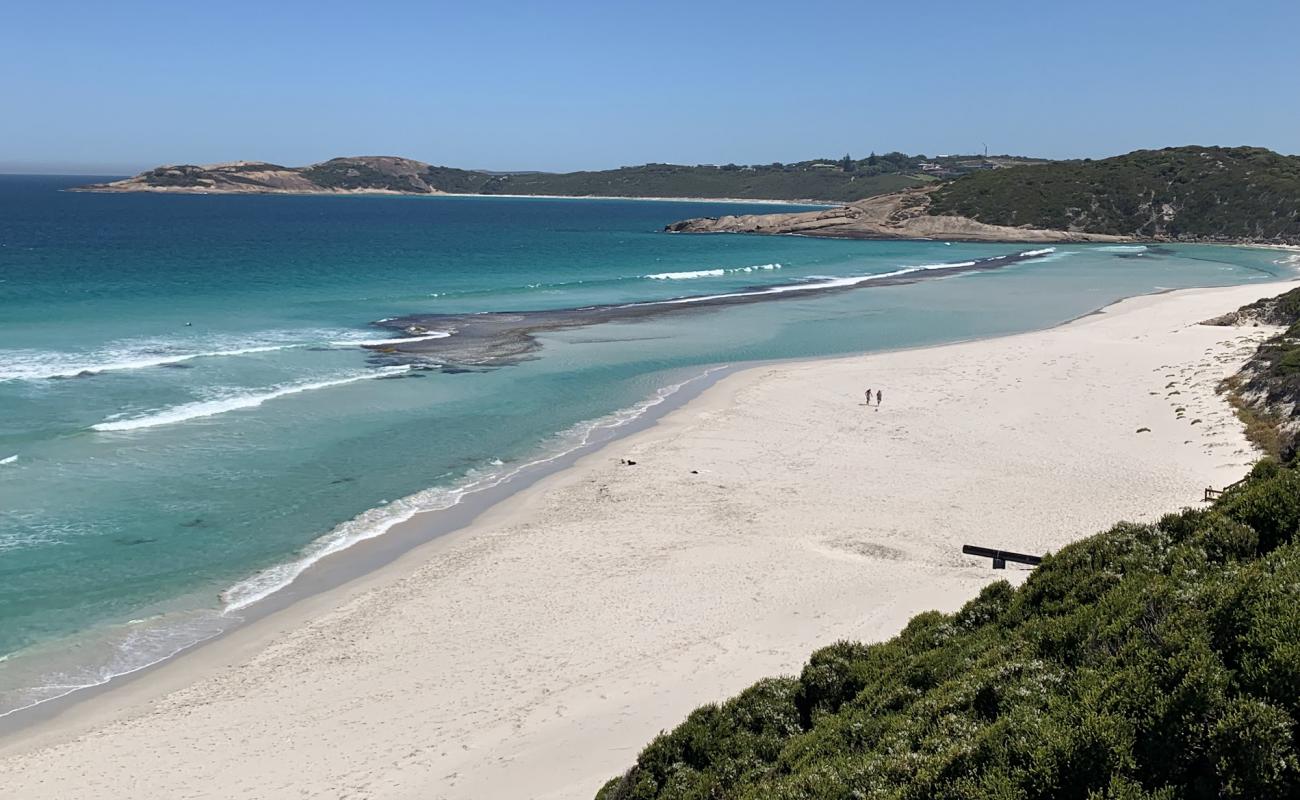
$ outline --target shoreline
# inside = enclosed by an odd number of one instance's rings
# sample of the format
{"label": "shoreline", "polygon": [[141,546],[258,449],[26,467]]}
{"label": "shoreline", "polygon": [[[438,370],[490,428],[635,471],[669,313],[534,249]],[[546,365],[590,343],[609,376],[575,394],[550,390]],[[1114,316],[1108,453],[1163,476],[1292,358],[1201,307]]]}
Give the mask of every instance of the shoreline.
{"label": "shoreline", "polygon": [[[294,578],[232,608],[211,610],[227,622],[219,632],[195,641],[153,661],[108,677],[104,681],[75,688],[63,694],[0,714],[0,753],[11,739],[40,726],[85,703],[92,703],[100,696],[121,690],[178,660],[187,658],[258,622],[316,596],[338,590],[388,566],[411,551],[470,526],[474,520],[505,500],[614,442],[652,427],[664,416],[685,405],[731,373],[768,362],[708,365],[691,370],[689,375],[660,389],[656,395],[587,423],[590,427],[583,440],[549,454],[542,454],[514,466],[482,487],[464,492],[451,506],[416,511],[411,517],[395,520],[372,536],[364,537],[313,559],[292,559],[270,568],[303,565]],[[222,594],[259,576],[257,572],[224,590]],[[633,416],[621,422],[604,422],[625,413]]]}
{"label": "shoreline", "polygon": [[[547,444],[523,461],[506,464],[498,471],[443,487],[431,487],[361,513],[384,511],[384,505],[404,505],[400,512],[385,516],[359,533],[343,539],[331,531],[310,542],[284,560],[236,580],[220,589],[221,606],[178,609],[107,627],[101,638],[68,636],[62,642],[48,642],[55,658],[19,651],[11,668],[19,677],[14,686],[52,687],[49,696],[15,707],[8,696],[0,712],[0,737],[57,715],[61,711],[139,677],[169,661],[224,636],[250,619],[257,619],[286,607],[302,594],[325,590],[372,570],[377,563],[365,553],[372,550],[388,552],[403,551],[415,545],[407,543],[399,547],[357,546],[375,538],[389,540],[388,530],[416,515],[424,517],[436,512],[461,521],[438,524],[440,533],[468,524],[474,516],[462,514],[462,509],[484,509],[497,499],[510,496],[514,486],[532,484],[537,467],[561,458],[567,462],[571,452],[586,452],[628,432],[622,431],[588,440],[593,429],[620,427],[624,422],[606,425],[607,418],[627,416],[636,423],[628,431],[638,430],[646,424],[638,418],[651,406],[659,405],[665,399],[651,397],[556,434],[552,440],[561,446],[558,454]],[[912,272],[974,271],[1005,262],[1051,253],[1051,248],[980,259],[976,262],[899,269],[894,272],[862,276],[854,281],[909,282]],[[77,650],[88,651],[88,646],[123,647],[112,643],[113,637],[163,641],[165,646],[130,652],[128,658],[109,658],[64,664],[63,654]],[[315,580],[311,571],[320,560],[346,552],[359,552],[356,565],[334,572],[328,580]],[[406,501],[437,489],[456,496],[449,504],[417,509],[406,505]],[[685,384],[710,385],[717,377],[701,382],[717,366],[699,365],[704,373],[690,376],[682,383],[662,387],[672,393]],[[750,362],[722,367],[727,372],[755,367],[768,363],[784,363],[781,359]],[[69,665],[68,674],[81,673],[76,686],[67,678],[51,683],[50,678]],[[651,421],[681,401],[675,399],[645,418]],[[793,284],[775,289],[820,290],[816,284]],[[870,351],[875,354],[904,352],[914,348],[906,347]],[[312,585],[312,590],[288,589],[306,572],[298,587]],[[573,439],[568,433],[580,433],[583,440],[571,446]],[[749,292],[741,292],[732,300],[745,300]],[[42,669],[40,657],[55,665]],[[1073,320],[1063,320],[1051,327],[1067,324]],[[514,480],[519,472],[525,473],[523,480]],[[544,314],[563,313],[562,308]],[[663,305],[648,301],[647,306]],[[1097,308],[1085,315],[1099,313]],[[827,358],[855,357],[839,355]],[[16,688],[11,693],[22,696]]]}
{"label": "shoreline", "polygon": [[826,208],[842,205],[842,201],[826,201],[811,199],[788,200],[772,199],[753,199],[721,197],[603,195],[493,194],[450,192],[443,191],[424,193],[379,189],[300,191],[279,190],[275,191],[212,191],[187,187],[160,187],[117,189],[76,186],[59,190],[74,193],[99,194],[145,194],[223,196],[319,196],[341,197],[358,196],[441,198],[496,198],[519,199],[584,200],[613,200],[793,206],[799,207]]}
{"label": "shoreline", "polygon": [[[700,386],[700,397],[690,398],[684,395],[675,406],[662,408],[658,414],[643,416],[640,429],[632,425],[613,441],[602,443],[573,456],[573,465],[564,465],[528,481],[527,485],[510,491],[467,519],[464,524],[443,535],[437,534],[389,559],[375,570],[332,587],[296,598],[286,596],[283,609],[267,608],[265,614],[216,641],[212,641],[148,670],[149,681],[130,680],[109,686],[79,700],[60,712],[62,716],[37,724],[38,728],[25,727],[0,738],[0,775],[8,774],[12,757],[45,744],[65,741],[88,728],[159,712],[173,711],[180,714],[187,703],[157,702],[170,692],[186,687],[190,696],[197,692],[196,681],[230,680],[230,663],[242,665],[236,671],[252,670],[267,651],[282,649],[281,638],[294,638],[296,632],[337,623],[346,624],[349,615],[343,609],[350,604],[363,603],[373,594],[382,594],[395,584],[409,582],[414,573],[434,567],[434,561],[451,553],[489,546],[494,541],[505,544],[493,531],[509,525],[528,527],[535,511],[548,502],[548,493],[570,491],[596,479],[604,480],[607,473],[614,469],[614,483],[633,481],[627,488],[645,492],[646,486],[636,484],[651,467],[610,468],[609,462],[620,453],[639,453],[638,448],[650,447],[686,427],[695,419],[736,413],[736,396],[779,378],[770,377],[805,373],[826,374],[838,380],[844,369],[857,369],[859,364],[877,362],[904,362],[910,355],[920,362],[944,357],[956,351],[997,351],[1005,348],[1008,342],[1041,340],[1061,331],[1074,332],[1114,318],[1130,319],[1134,310],[1157,308],[1173,299],[1250,296],[1230,308],[1219,308],[1220,313],[1290,285],[1289,281],[1215,289],[1182,290],[1127,299],[1047,330],[972,341],[863,355],[743,366],[722,374],[707,388]],[[897,591],[892,602],[884,598],[885,607],[894,602],[894,612],[876,614],[876,630],[881,636],[889,633],[901,613],[903,619],[921,608],[916,606],[933,600],[943,607],[957,604],[991,577],[986,570],[957,568],[955,579],[937,593],[921,589]],[[847,555],[871,562],[856,564],[860,568],[878,572],[882,561],[886,567],[900,559],[890,553],[900,549],[893,541],[887,545],[874,542],[864,553],[849,549]],[[782,425],[790,421],[780,415],[781,406],[759,404],[748,407]],[[776,637],[774,643],[783,646],[783,656],[792,654],[805,643],[796,634],[793,646],[782,637]],[[774,491],[803,489],[796,475],[787,475],[787,481],[776,481]],[[429,521],[421,515],[399,525],[404,530],[427,529]],[[708,686],[723,687],[733,686],[734,682],[715,675],[705,680],[705,697],[709,696]],[[941,563],[922,565],[922,572],[940,574],[953,567]],[[797,461],[806,460],[792,444],[793,452],[775,458],[773,469],[779,468],[783,456]],[[1249,336],[1251,332],[1228,328],[1213,332],[1214,336]],[[639,730],[638,746],[646,744],[654,731]],[[495,615],[477,616],[489,626],[500,622]],[[846,553],[831,545],[833,558],[842,561]],[[346,550],[348,560],[358,555],[360,544]],[[726,505],[730,493],[712,499],[715,504]],[[672,701],[678,707],[683,706],[680,686]],[[680,448],[692,447],[692,439],[674,442]],[[373,541],[388,540],[399,531],[395,529]],[[624,755],[620,763],[625,766],[631,762],[632,753]],[[743,650],[747,643],[738,638],[732,645]],[[559,648],[559,652],[582,652],[582,648]],[[601,766],[603,777],[613,777],[607,766]],[[109,797],[114,786],[100,787],[110,793],[92,795]],[[89,739],[104,744],[102,736],[92,735]],[[599,648],[600,642],[587,641],[586,646]],[[459,598],[463,602],[472,602],[474,598],[468,595]],[[808,651],[797,652],[798,659],[806,658]],[[501,588],[500,584],[490,582],[480,585]],[[549,602],[551,598],[534,597],[535,601]],[[685,715],[678,714],[671,718],[673,724]],[[703,460],[711,456],[707,452],[696,455]],[[144,735],[138,727],[133,727],[134,735]],[[768,662],[763,659],[750,657],[748,661]],[[569,754],[571,758],[585,755],[579,752]],[[896,382],[887,389],[893,395]],[[886,580],[887,574],[879,573],[878,577]],[[1015,509],[1001,513],[1014,515]],[[1154,330],[1147,333],[1153,336],[1160,332]],[[843,627],[845,620],[834,621]],[[594,533],[588,529],[584,535],[590,536]],[[544,550],[534,554],[543,557]],[[457,793],[453,796],[475,796]],[[365,687],[352,686],[352,691]],[[697,595],[704,590],[697,586]],[[434,602],[425,596],[422,601]],[[738,492],[738,486],[728,486]],[[568,519],[565,524],[577,524]],[[819,550],[827,549],[823,542]],[[1007,547],[1012,543],[997,543]],[[551,564],[558,569],[563,565]]]}
{"label": "shoreline", "polygon": [[[701,365],[681,381],[661,387],[659,394],[581,424],[592,426],[582,442],[549,455],[538,454],[530,460],[508,466],[502,477],[490,477],[486,486],[467,490],[449,506],[418,510],[408,517],[388,521],[381,530],[336,547],[325,547],[322,554],[310,558],[301,553],[233,583],[219,593],[225,608],[197,609],[208,621],[206,634],[142,664],[133,665],[93,683],[81,685],[54,696],[0,712],[0,747],[8,738],[57,717],[72,708],[141,679],[169,663],[215,643],[247,625],[288,608],[305,597],[331,590],[364,576],[430,540],[470,525],[479,514],[544,478],[568,466],[583,455],[650,426],[727,375],[764,366],[861,357],[862,353],[815,358],[763,360],[733,364]],[[265,572],[281,572],[287,569],[294,574],[275,586],[260,589],[250,598],[230,599],[235,591],[255,582]],[[873,350],[870,354],[900,353],[1018,335],[1013,333],[980,339]],[[426,519],[434,520],[418,535],[401,536],[407,524]],[[1045,328],[1049,330],[1103,311],[1113,303]],[[629,413],[633,415],[626,423],[604,424],[606,419]],[[324,537],[309,543],[304,549],[312,549],[324,542]]]}

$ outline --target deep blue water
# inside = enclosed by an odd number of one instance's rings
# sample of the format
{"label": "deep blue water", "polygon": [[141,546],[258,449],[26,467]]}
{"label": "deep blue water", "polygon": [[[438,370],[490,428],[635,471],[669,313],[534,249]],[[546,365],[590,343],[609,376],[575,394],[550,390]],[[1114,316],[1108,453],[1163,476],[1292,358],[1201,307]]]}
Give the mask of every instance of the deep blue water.
{"label": "deep blue water", "polygon": [[0,656],[0,712],[128,669],[221,626],[221,614],[285,583],[312,555],[376,531],[414,510],[439,507],[521,461],[574,445],[590,422],[654,397],[657,390],[719,363],[843,353],[956,340],[1043,327],[1152,289],[1261,281],[1288,271],[1267,251],[1206,247],[1153,249],[1067,246],[1008,269],[813,297],[788,296],[767,303],[549,333],[536,357],[514,366],[454,374],[377,365],[357,343],[391,336],[369,323],[404,314],[540,309],[673,298],[881,273],[1023,251],[1023,246],[662,234],[663,224],[685,217],[780,209],[683,202],[485,198],[102,195],[58,191],[88,179],[0,176]]}

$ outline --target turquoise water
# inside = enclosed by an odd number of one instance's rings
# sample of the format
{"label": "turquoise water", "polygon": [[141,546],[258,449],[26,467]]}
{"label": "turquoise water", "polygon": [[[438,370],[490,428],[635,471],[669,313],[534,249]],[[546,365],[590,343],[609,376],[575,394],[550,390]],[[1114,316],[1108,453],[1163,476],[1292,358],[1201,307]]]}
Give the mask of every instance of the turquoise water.
{"label": "turquoise water", "polygon": [[359,344],[394,335],[369,323],[398,315],[562,308],[710,295],[855,277],[1022,252],[1025,246],[661,234],[662,225],[684,217],[777,209],[700,203],[472,198],[93,195],[57,191],[86,179],[0,177],[0,655],[0,713],[125,672],[221,629],[233,612],[283,585],[320,553],[377,533],[416,510],[443,507],[526,460],[568,449],[588,435],[593,419],[612,426],[629,419],[661,390],[721,363],[854,352],[979,337],[1049,326],[1124,297],[1160,289],[1263,281],[1292,271],[1273,252],[1217,247],[1125,248],[1068,245],[1003,269],[894,286],[872,286],[810,297],[793,292],[767,302],[544,333],[540,352],[516,365],[463,372],[378,361]]}

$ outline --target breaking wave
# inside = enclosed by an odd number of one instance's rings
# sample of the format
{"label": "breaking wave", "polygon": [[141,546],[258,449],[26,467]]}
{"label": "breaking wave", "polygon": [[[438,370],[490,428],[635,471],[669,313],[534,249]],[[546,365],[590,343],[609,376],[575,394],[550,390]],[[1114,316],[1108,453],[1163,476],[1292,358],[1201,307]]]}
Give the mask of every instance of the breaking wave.
{"label": "breaking wave", "polygon": [[117,371],[128,371],[175,364],[202,358],[230,357],[276,351],[301,346],[296,344],[255,345],[226,349],[192,352],[154,352],[126,349],[119,349],[83,354],[19,350],[0,351],[0,359],[5,365],[0,371],[0,381],[26,380],[31,381],[85,376]]}
{"label": "breaking wave", "polygon": [[367,511],[338,526],[306,547],[296,559],[268,568],[226,589],[221,595],[225,613],[237,611],[261,600],[288,586],[317,561],[360,542],[383,535],[395,526],[423,512],[445,510],[458,504],[468,495],[501,485],[525,470],[552,462],[588,445],[598,433],[617,429],[638,419],[686,386],[726,367],[718,365],[680,382],[663,387],[647,399],[599,418],[580,423],[558,434],[542,454],[530,460],[516,464],[506,464],[495,458],[488,465],[499,469],[471,470],[461,482],[452,486],[429,488]]}
{"label": "breaking wave", "polygon": [[[375,339],[375,330],[309,329],[268,330],[246,335],[217,335],[204,340],[159,338],[123,339],[84,352],[26,349],[0,349],[0,381],[35,381],[72,378],[169,366],[202,359],[230,358],[310,347],[349,347],[411,341],[415,339]],[[434,338],[449,335],[445,332],[431,332],[420,337]]]}
{"label": "breaking wave", "polygon": [[452,332],[436,331],[416,336],[393,338],[374,339],[340,340],[332,342],[332,346],[343,347],[380,347],[387,345],[416,342],[450,337]]}
{"label": "breaking wave", "polygon": [[643,276],[647,279],[658,280],[684,280],[709,277],[720,277],[729,274],[776,270],[781,269],[782,265],[778,263],[771,263],[735,268],[721,268],[702,270],[648,274]]}
{"label": "breaking wave", "polygon": [[722,294],[683,297],[669,300],[634,304],[640,306],[685,304],[707,302],[736,298],[751,297],[852,287],[876,281],[934,270],[958,270],[994,261],[1019,260],[1044,256],[1055,253],[1055,248],[1044,248],[981,261],[969,261],[909,266],[888,272],[863,275],[809,280],[802,283],[789,284]]}
{"label": "breaking wave", "polygon": [[123,419],[106,420],[91,426],[92,431],[115,432],[136,430],[174,424],[191,420],[223,414],[232,411],[257,407],[268,401],[295,394],[349,384],[408,371],[410,366],[396,366],[381,369],[368,373],[329,380],[283,386],[268,391],[239,394],[224,398],[189,403],[162,410],[145,416]]}

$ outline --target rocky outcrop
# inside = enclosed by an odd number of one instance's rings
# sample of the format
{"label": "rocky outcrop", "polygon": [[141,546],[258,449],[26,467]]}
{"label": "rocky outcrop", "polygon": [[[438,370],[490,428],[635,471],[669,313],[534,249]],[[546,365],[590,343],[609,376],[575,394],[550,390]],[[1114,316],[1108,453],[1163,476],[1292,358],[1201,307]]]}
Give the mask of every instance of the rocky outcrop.
{"label": "rocky outcrop", "polygon": [[80,187],[79,191],[106,192],[125,192],[275,194],[357,194],[372,193],[405,194],[439,194],[443,192],[432,183],[434,168],[427,164],[409,159],[385,156],[338,158],[305,167],[286,167],[265,162],[242,161],[202,166],[192,165],[162,166],[123,180]]}
{"label": "rocky outcrop", "polygon": [[753,215],[737,215],[714,218],[696,218],[670,224],[665,229],[670,232],[792,234],[833,238],[874,239],[939,239],[959,241],[1070,242],[1130,242],[1131,237],[1042,229],[990,225],[959,216],[929,214],[931,187],[878,196],[844,206],[808,212]]}
{"label": "rocky outcrop", "polygon": [[1295,289],[1276,297],[1263,299],[1221,317],[1208,320],[1202,324],[1232,326],[1272,326],[1280,329],[1276,335],[1264,341],[1238,373],[1224,381],[1221,387],[1246,426],[1246,433],[1262,450],[1285,461],[1295,459],[1300,441],[1300,289]]}
{"label": "rocky outcrop", "polygon": [[1205,321],[1200,324],[1218,326],[1265,326],[1288,327],[1300,320],[1300,289],[1291,291],[1275,297],[1264,298],[1223,315]]}

